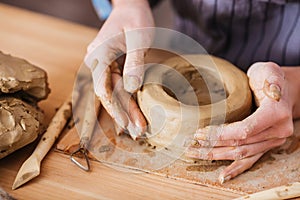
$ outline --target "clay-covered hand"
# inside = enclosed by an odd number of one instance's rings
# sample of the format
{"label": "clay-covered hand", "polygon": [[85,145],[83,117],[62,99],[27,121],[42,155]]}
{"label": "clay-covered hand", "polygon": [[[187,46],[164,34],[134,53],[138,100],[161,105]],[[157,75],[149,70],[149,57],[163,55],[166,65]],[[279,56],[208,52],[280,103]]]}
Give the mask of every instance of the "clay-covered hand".
{"label": "clay-covered hand", "polygon": [[299,96],[299,81],[297,77],[300,73],[300,67],[288,68],[280,68],[277,64],[270,62],[265,63],[255,63],[249,69],[247,74],[249,78],[250,87],[254,94],[257,107],[258,107],[254,113],[243,120],[229,124],[217,126],[209,126],[198,130],[193,137],[197,141],[195,146],[190,147],[187,152],[187,156],[200,159],[217,160],[234,160],[234,162],[223,170],[219,176],[219,180],[221,183],[238,175],[251,167],[264,153],[273,148],[284,144],[287,138],[293,134],[293,119],[300,116],[299,107],[296,103]]}
{"label": "clay-covered hand", "polygon": [[[85,61],[86,65],[91,69],[93,78],[95,92],[104,107],[114,120],[117,128],[120,132],[127,129],[134,139],[144,133],[146,126],[146,121],[131,94],[138,90],[143,82],[144,70],[144,56],[147,48],[151,45],[153,34],[147,27],[154,27],[154,22],[150,8],[147,0],[130,0],[126,1],[120,0],[112,0],[113,8],[112,12],[107,20],[104,24],[96,37],[89,46]],[[125,63],[123,69],[118,69],[115,63],[111,64],[120,56],[126,53]],[[113,89],[115,85],[116,90]]]}

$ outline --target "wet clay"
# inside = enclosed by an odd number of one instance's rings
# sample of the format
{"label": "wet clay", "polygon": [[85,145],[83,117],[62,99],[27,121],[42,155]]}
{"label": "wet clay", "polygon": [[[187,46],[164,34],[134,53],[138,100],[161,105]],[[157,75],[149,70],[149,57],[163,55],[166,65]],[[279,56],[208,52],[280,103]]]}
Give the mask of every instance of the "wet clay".
{"label": "wet clay", "polygon": [[29,95],[38,100],[45,99],[50,92],[47,81],[47,76],[46,72],[38,67],[31,64],[25,60],[8,55],[4,54],[0,50],[0,93],[10,93],[23,92],[23,94]]}
{"label": "wet clay", "polygon": [[[166,93],[174,98],[184,104],[196,106],[208,105],[219,101],[227,97],[226,91],[221,81],[215,78],[215,77],[210,71],[206,71],[200,68],[196,68],[192,65],[188,65],[183,67],[176,66],[165,73],[162,78],[163,88]],[[202,76],[205,75],[205,78]]]}
{"label": "wet clay", "polygon": [[247,76],[240,70],[230,63],[222,59],[207,55],[184,55],[171,58],[162,63],[150,67],[145,74],[145,79],[143,88],[138,92],[137,99],[140,107],[149,125],[147,136],[147,140],[151,145],[161,147],[168,147],[175,156],[179,156],[187,146],[188,141],[190,140],[197,129],[209,125],[227,123],[243,119],[251,112],[252,99]]}
{"label": "wet clay", "polygon": [[38,136],[38,135],[43,129],[42,120],[43,122],[43,113],[36,107],[15,98],[0,98],[0,142],[0,158],[1,158],[9,154],[15,150],[20,148],[29,143],[34,141]]}
{"label": "wet clay", "polygon": [[1,53],[0,51],[0,158],[1,158],[26,145],[34,141],[40,133],[44,130],[43,121],[43,113],[37,106],[37,102],[48,97],[50,91],[47,80],[47,75],[45,71],[31,64],[25,60]]}

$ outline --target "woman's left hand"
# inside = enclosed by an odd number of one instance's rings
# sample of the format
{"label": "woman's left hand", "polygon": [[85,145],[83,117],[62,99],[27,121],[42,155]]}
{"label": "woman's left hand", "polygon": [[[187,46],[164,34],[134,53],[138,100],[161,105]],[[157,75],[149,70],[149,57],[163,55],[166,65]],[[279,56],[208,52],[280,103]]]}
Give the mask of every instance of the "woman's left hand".
{"label": "woman's left hand", "polygon": [[[243,120],[229,124],[217,126],[210,126],[197,130],[194,136],[197,144],[189,148],[185,154],[189,157],[198,159],[215,160],[234,160],[234,162],[223,170],[219,176],[219,181],[222,183],[240,174],[251,167],[262,155],[271,149],[279,146],[285,143],[287,137],[293,135],[293,116],[298,115],[295,111],[296,100],[299,95],[294,78],[295,74],[289,69],[280,68],[277,64],[270,62],[265,63],[255,63],[249,69],[247,74],[249,78],[250,87],[255,97],[256,104],[258,108],[254,113]],[[297,72],[299,75],[299,68],[296,67]]]}

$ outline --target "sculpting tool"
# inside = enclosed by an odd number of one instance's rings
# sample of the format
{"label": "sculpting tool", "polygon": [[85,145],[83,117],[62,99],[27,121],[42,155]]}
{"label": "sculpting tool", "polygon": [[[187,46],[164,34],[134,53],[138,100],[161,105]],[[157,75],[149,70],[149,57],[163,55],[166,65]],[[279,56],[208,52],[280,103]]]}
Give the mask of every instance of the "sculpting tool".
{"label": "sculpting tool", "polygon": [[65,126],[72,113],[72,94],[67,99],[62,105],[57,112],[50,123],[46,131],[43,135],[37,146],[31,156],[24,162],[19,171],[16,177],[12,187],[13,190],[19,187],[27,182],[31,180],[40,174],[40,168],[41,162],[54,143]]}
{"label": "sculpting tool", "polygon": [[[85,110],[85,115],[84,115],[82,127],[80,133],[80,141],[79,148],[71,154],[70,158],[72,162],[78,166],[80,168],[86,171],[90,171],[90,164],[89,159],[87,153],[87,149],[93,133],[94,127],[96,123],[101,105],[100,101],[96,98],[94,92],[93,87],[89,87],[87,91],[88,98],[87,99]],[[79,154],[81,154],[85,160],[86,161],[86,165],[81,164],[74,156]]]}
{"label": "sculpting tool", "polygon": [[283,186],[276,187],[268,190],[263,191],[248,195],[243,197],[237,198],[237,200],[241,200],[245,199],[250,200],[262,199],[267,200],[273,200],[288,199],[293,198],[300,197],[300,182],[296,182]]}

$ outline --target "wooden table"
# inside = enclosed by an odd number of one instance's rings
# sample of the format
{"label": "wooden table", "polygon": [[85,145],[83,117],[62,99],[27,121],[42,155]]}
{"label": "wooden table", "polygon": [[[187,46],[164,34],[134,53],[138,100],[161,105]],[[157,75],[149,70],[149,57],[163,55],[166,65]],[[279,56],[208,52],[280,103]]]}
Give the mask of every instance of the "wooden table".
{"label": "wooden table", "polygon": [[[81,170],[70,161],[68,156],[53,150],[49,153],[42,164],[41,175],[19,189],[12,191],[11,187],[18,170],[22,163],[28,156],[32,148],[26,148],[20,150],[4,159],[0,160],[0,186],[10,193],[18,199],[211,199],[229,199],[240,196],[237,194],[203,186],[191,184],[154,175],[143,173],[136,173],[117,170],[109,166],[96,162],[92,162],[92,171],[88,173]],[[76,71],[83,59],[88,43],[95,37],[97,30],[51,17],[12,7],[0,3],[0,51],[24,58],[32,63],[45,69],[48,73],[51,90],[51,94],[47,100],[43,101],[40,105],[45,112],[47,122],[53,116],[55,109],[61,104],[73,87],[73,83]]]}

